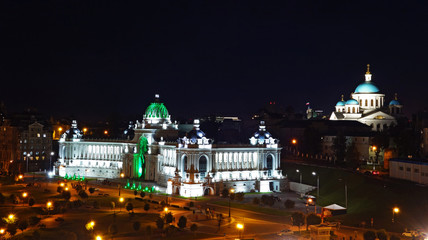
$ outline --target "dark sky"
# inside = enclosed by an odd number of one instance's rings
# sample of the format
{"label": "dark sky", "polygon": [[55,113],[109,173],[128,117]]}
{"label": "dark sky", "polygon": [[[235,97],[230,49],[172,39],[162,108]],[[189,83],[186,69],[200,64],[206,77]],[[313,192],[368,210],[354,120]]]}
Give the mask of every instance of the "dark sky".
{"label": "dark sky", "polygon": [[30,105],[45,113],[59,116],[72,114],[80,118],[102,118],[112,112],[128,115],[141,115],[158,92],[172,115],[239,114],[252,113],[269,101],[286,106],[291,105],[297,110],[304,110],[307,100],[314,107],[331,112],[342,93],[347,97],[364,78],[366,64],[370,62],[374,82],[390,101],[396,91],[407,112],[411,113],[428,106],[428,60],[428,29],[427,4],[421,5],[422,1],[199,1],[65,1],[0,1],[0,68],[1,90],[0,99],[4,101],[9,111],[19,111]]}

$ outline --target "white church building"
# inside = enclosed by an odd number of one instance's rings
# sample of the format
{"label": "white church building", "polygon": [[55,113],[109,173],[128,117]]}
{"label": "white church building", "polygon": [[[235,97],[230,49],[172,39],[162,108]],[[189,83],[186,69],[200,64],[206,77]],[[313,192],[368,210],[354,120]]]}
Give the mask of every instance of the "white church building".
{"label": "white church building", "polygon": [[200,128],[198,119],[194,120],[194,128],[182,138],[178,138],[178,124],[171,122],[171,118],[164,104],[159,101],[159,97],[157,94],[154,102],[150,104],[146,110],[142,121],[138,121],[126,131],[132,131],[134,137],[122,140],[93,140],[84,138],[75,121],[72,122],[72,127],[63,134],[59,142],[59,157],[56,166],[56,173],[60,176],[70,176],[100,178],[119,178],[122,172],[126,177],[141,181],[154,181],[159,185],[167,187],[167,193],[190,197],[219,193],[225,188],[229,189],[233,188],[237,192],[247,192],[254,191],[265,192],[280,191],[286,189],[287,180],[282,174],[280,166],[280,158],[281,148],[278,143],[265,128],[264,122],[261,122],[259,128],[249,140],[249,144],[231,145],[223,145],[215,144]]}
{"label": "white church building", "polygon": [[335,109],[330,116],[330,120],[351,120],[360,122],[371,127],[373,131],[380,131],[397,124],[396,117],[397,115],[401,115],[403,106],[398,102],[396,93],[393,101],[392,99],[386,107],[385,104],[385,94],[381,93],[378,87],[372,82],[372,75],[369,68],[371,66],[367,64],[367,71],[365,75],[365,81],[357,86],[356,90],[351,95],[351,99],[344,101],[343,94],[340,101],[336,104]]}

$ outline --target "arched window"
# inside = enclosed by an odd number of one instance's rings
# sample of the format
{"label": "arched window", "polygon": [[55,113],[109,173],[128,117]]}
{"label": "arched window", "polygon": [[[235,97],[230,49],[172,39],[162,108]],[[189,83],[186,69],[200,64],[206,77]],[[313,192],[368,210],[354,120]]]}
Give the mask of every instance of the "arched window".
{"label": "arched window", "polygon": [[352,108],[352,113],[355,113],[355,107]]}
{"label": "arched window", "polygon": [[374,106],[373,101],[373,99],[371,99],[371,105],[369,106]]}
{"label": "arched window", "polygon": [[376,100],[376,107],[380,106],[379,105],[379,102],[377,98]]}
{"label": "arched window", "polygon": [[187,165],[187,155],[183,155],[182,158],[182,165],[183,169],[181,170],[186,171],[187,171],[188,166]]}
{"label": "arched window", "polygon": [[271,154],[269,154],[266,159],[266,166],[268,170],[268,177],[271,177],[272,176],[273,164],[273,158]]}
{"label": "arched window", "polygon": [[207,169],[207,160],[206,156],[201,156],[199,159],[199,167],[200,179],[203,180],[206,175]]}
{"label": "arched window", "polygon": [[362,106],[362,99],[360,99],[360,106]]}
{"label": "arched window", "polygon": [[366,108],[368,105],[368,100],[366,98],[365,103]]}

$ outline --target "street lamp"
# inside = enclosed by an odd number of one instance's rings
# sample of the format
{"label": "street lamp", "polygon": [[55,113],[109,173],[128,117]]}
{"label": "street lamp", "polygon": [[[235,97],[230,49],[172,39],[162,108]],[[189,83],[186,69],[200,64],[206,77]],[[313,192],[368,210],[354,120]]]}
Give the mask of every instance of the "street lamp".
{"label": "street lamp", "polygon": [[229,195],[229,219],[231,216],[231,208],[230,204],[231,200],[230,194],[233,193],[234,193],[235,190],[232,188],[231,190],[230,188]]}
{"label": "street lamp", "polygon": [[302,174],[299,169],[296,169],[296,172],[300,174],[300,184],[302,184]]}
{"label": "street lamp", "polygon": [[317,176],[317,198],[321,197],[319,195],[319,174],[318,176],[316,172],[312,172],[313,177],[314,176]]}
{"label": "street lamp", "polygon": [[124,198],[122,197],[119,198],[120,205],[119,203],[120,207],[120,213],[121,211],[122,203],[124,202]]}
{"label": "street lamp", "polygon": [[239,235],[239,239],[241,239],[241,234],[244,228],[244,224],[238,223],[237,223],[236,227],[238,230]]}
{"label": "street lamp", "polygon": [[26,170],[27,174],[28,173],[29,163],[29,159],[31,155],[30,154],[29,152],[27,155],[27,159]]}
{"label": "street lamp", "polygon": [[392,213],[393,211],[392,223],[394,223],[395,214],[397,214],[401,211],[400,210],[398,207],[394,207]]}
{"label": "street lamp", "polygon": [[49,169],[49,171],[51,171],[52,163],[51,165],[53,154],[54,156],[54,152],[51,152],[50,155]]}
{"label": "street lamp", "polygon": [[99,235],[97,235],[95,239],[98,240],[102,240],[102,237]]}
{"label": "street lamp", "polygon": [[52,203],[50,200],[48,203],[47,201],[46,207],[47,205],[48,214],[49,216],[49,212],[52,205]]}

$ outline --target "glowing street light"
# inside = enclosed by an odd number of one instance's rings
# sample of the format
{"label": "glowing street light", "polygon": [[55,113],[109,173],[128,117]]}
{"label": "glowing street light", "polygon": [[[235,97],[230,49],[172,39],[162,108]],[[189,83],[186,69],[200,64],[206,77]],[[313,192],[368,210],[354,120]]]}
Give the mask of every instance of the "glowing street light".
{"label": "glowing street light", "polygon": [[105,130],[104,133],[106,135],[108,135],[108,130]]}
{"label": "glowing street light", "polygon": [[120,205],[119,203],[120,207],[120,213],[121,211],[122,203],[124,202],[124,198],[122,197],[119,198]]}
{"label": "glowing street light", "polygon": [[92,220],[86,224],[85,227],[88,231],[94,230],[93,229],[95,225],[95,222]]}
{"label": "glowing street light", "polygon": [[27,194],[29,193],[25,192],[23,194],[22,192],[22,197],[25,198],[29,195]]}
{"label": "glowing street light", "polygon": [[244,224],[238,223],[237,222],[236,228],[238,229],[239,235],[239,239],[241,239],[241,234],[244,228]]}
{"label": "glowing street light", "polygon": [[95,239],[98,240],[102,240],[102,237],[99,235],[97,235]]}
{"label": "glowing street light", "polygon": [[19,179],[23,179],[23,175],[21,173],[18,177]]}
{"label": "glowing street light", "polygon": [[229,190],[229,219],[231,216],[231,210],[230,201],[231,203],[230,194],[231,194],[235,192],[235,191],[233,188]]}
{"label": "glowing street light", "polygon": [[0,229],[0,233],[2,236],[5,232],[5,229],[3,228]]}
{"label": "glowing street light", "polygon": [[395,214],[397,214],[401,211],[400,210],[398,207],[394,207],[393,209],[393,213],[392,222],[393,224],[395,220]]}
{"label": "glowing street light", "polygon": [[15,215],[13,214],[9,214],[8,217],[9,220],[12,221],[15,219]]}
{"label": "glowing street light", "polygon": [[317,198],[321,197],[319,195],[319,186],[320,188],[319,183],[319,174],[318,176],[316,172],[312,172],[313,177],[314,176],[317,176]]}
{"label": "glowing street light", "polygon": [[296,169],[296,172],[300,174],[300,184],[302,184],[302,174],[299,169]]}
{"label": "glowing street light", "polygon": [[168,213],[168,208],[166,206],[164,209],[165,213]]}
{"label": "glowing street light", "polygon": [[124,172],[123,174],[122,172],[120,175],[121,178],[124,178],[125,176]]}
{"label": "glowing street light", "polygon": [[64,187],[65,185],[62,181],[60,184],[61,187]]}
{"label": "glowing street light", "polygon": [[298,144],[297,143],[297,140],[296,139],[292,139],[291,143],[294,145]]}
{"label": "glowing street light", "polygon": [[87,128],[86,128],[87,127],[83,128],[83,132],[85,135],[88,130]]}
{"label": "glowing street light", "polygon": [[52,202],[50,201],[49,200],[46,204],[47,210],[48,210],[48,214],[49,216],[49,212],[52,206]]}

